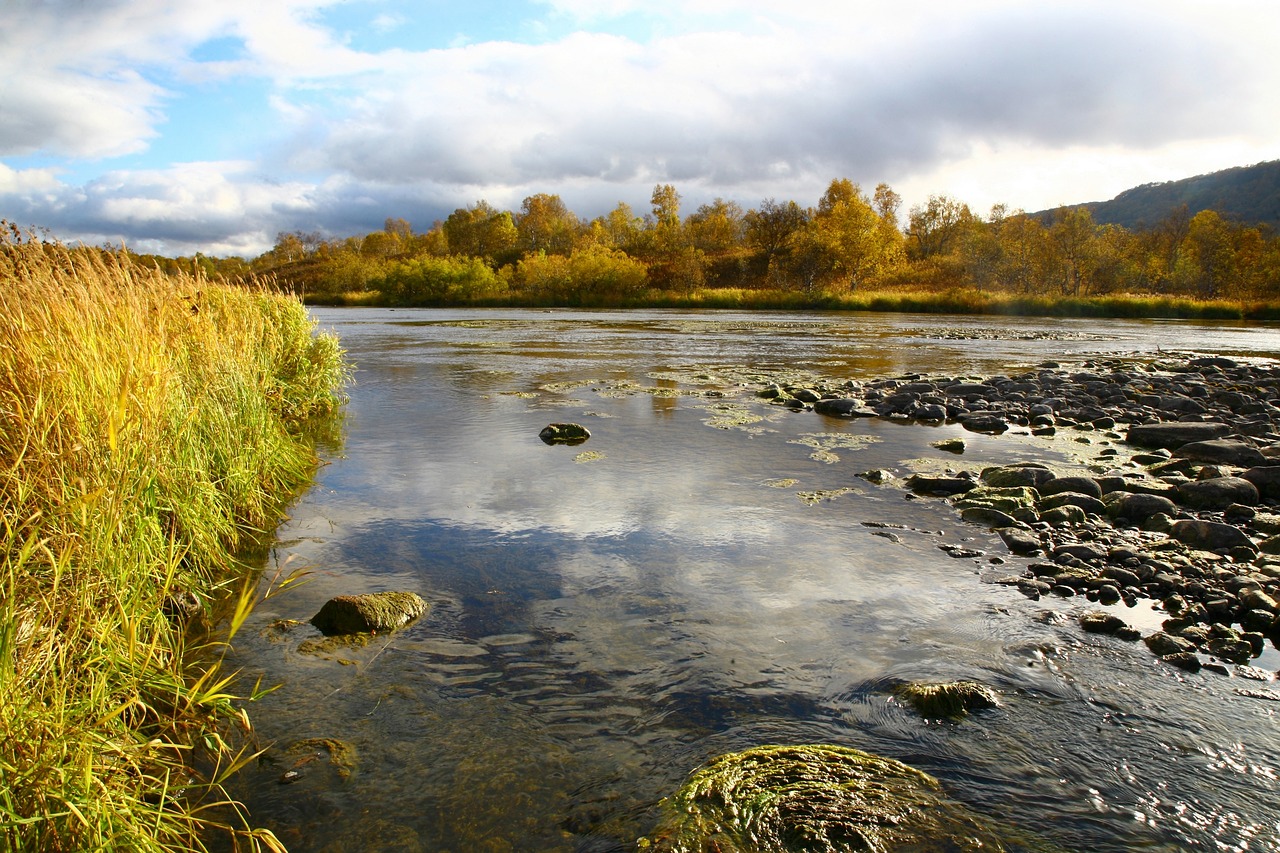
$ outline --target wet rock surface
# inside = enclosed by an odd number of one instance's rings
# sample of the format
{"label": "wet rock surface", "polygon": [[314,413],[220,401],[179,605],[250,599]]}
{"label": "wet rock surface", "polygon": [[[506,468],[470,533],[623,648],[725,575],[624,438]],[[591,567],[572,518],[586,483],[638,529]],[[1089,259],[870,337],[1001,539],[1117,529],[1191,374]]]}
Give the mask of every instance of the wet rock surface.
{"label": "wet rock surface", "polygon": [[[984,377],[908,376],[807,389],[820,397],[812,409],[829,417],[875,416],[933,424],[941,420],[995,436],[1013,431],[1062,438],[1078,431],[1082,448],[1105,436],[1106,449],[1098,449],[1075,470],[1058,470],[1036,463],[914,474],[895,481],[915,498],[949,501],[965,522],[997,531],[1013,563],[991,581],[1015,586],[1031,599],[1046,595],[1080,599],[1091,606],[1079,619],[1082,631],[1130,640],[1144,639],[1151,652],[1170,665],[1193,671],[1244,664],[1280,641],[1280,393],[1280,364],[1212,356],[1175,359],[1102,358],[1071,368],[1052,363],[1006,375]],[[1093,604],[1135,606],[1143,601],[1168,615],[1161,629],[1144,638],[1119,615],[1091,608]],[[785,387],[775,386],[777,397],[797,400]]]}
{"label": "wet rock surface", "polygon": [[328,600],[310,620],[312,625],[327,636],[338,636],[390,631],[401,627],[423,615],[428,609],[427,603],[414,592],[381,592],[358,595],[341,595]]}
{"label": "wet rock surface", "polygon": [[720,756],[692,774],[682,788],[664,803],[666,818],[653,834],[637,843],[638,849],[682,853],[705,853],[709,851],[753,851],[757,853],[870,850],[959,851],[1030,849],[1018,832],[979,816],[946,797],[938,780],[901,762],[840,746],[817,744],[794,746],[764,746]]}

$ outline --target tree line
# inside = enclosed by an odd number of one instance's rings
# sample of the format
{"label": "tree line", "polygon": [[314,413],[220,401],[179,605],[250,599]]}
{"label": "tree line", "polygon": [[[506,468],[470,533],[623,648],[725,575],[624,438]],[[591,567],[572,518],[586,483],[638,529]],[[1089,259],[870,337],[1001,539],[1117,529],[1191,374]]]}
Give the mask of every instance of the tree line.
{"label": "tree line", "polygon": [[657,184],[643,216],[622,202],[607,214],[587,221],[571,212],[558,195],[541,193],[524,198],[519,211],[499,210],[482,200],[456,211],[421,234],[402,218],[388,218],[381,231],[336,240],[305,232],[280,233],[274,248],[254,259],[162,259],[165,264],[198,264],[210,275],[261,274],[313,301],[422,305],[527,303],[581,305],[643,301],[645,295],[729,288],[794,292],[809,297],[871,289],[937,291],[961,288],[1028,296],[1091,297],[1117,294],[1265,300],[1280,298],[1280,240],[1265,226],[1249,226],[1206,209],[1193,215],[1182,205],[1152,227],[1139,229],[1096,223],[1086,208],[1062,208],[1049,214],[1030,214],[997,204],[984,217],[954,198],[939,194],[901,214],[902,198],[884,183],[868,194],[849,179],[835,179],[812,208],[770,198],[750,210],[720,198],[685,215],[678,190],[670,184]]}

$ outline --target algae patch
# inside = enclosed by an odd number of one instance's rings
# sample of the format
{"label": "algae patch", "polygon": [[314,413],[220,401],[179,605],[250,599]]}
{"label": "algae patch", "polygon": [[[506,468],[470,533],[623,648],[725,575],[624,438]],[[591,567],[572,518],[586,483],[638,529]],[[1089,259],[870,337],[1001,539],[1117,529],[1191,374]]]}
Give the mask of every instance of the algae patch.
{"label": "algae patch", "polygon": [[860,450],[873,443],[878,443],[881,439],[871,436],[842,433],[810,433],[795,439],[791,439],[788,443],[801,445],[812,448],[814,452],[809,455],[811,459],[829,464],[840,461],[840,457],[835,450]]}

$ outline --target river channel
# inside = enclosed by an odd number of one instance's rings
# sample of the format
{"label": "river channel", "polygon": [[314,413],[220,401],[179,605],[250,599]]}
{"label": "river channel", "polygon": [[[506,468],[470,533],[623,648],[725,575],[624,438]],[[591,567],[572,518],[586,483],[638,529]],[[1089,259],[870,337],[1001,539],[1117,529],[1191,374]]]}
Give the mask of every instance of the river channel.
{"label": "river channel", "polygon": [[[232,792],[293,851],[626,851],[654,827],[660,801],[710,757],[762,744],[835,743],[898,759],[939,779],[950,797],[1037,840],[1025,849],[1280,851],[1280,703],[1240,695],[1237,677],[1161,665],[1142,644],[1082,633],[1074,617],[1083,601],[1026,598],[1013,587],[984,582],[995,567],[1022,569],[992,532],[965,524],[943,499],[913,497],[900,483],[908,474],[1033,460],[1070,470],[1083,464],[1075,443],[1012,431],[1000,437],[881,419],[840,420],[774,406],[754,394],[766,382],[810,375],[840,382],[921,372],[980,377],[1055,361],[1067,366],[1118,353],[1147,358],[1169,351],[1280,358],[1280,332],[1273,327],[1160,322],[935,317],[918,315],[464,310],[315,309],[321,327],[337,331],[357,370],[340,443],[322,450],[326,462],[265,555],[264,581],[305,570],[309,582],[266,599],[235,638],[231,664],[276,690],[248,707],[266,754],[232,783]],[[405,629],[356,646],[326,645],[308,624],[282,630],[277,620],[308,620],[331,595],[412,590],[431,603],[430,614]],[[956,722],[926,722],[888,691],[898,681],[970,678],[995,688],[1003,704]],[[593,435],[584,445],[544,445],[538,431],[559,421],[582,423]],[[1118,604],[1117,612],[1147,633],[1159,625],[1159,614]],[[966,440],[962,456],[932,446],[953,436]],[[938,546],[959,543],[983,556],[954,558]],[[877,468],[895,476],[878,485],[858,475]],[[1274,648],[1254,664],[1280,668]]]}

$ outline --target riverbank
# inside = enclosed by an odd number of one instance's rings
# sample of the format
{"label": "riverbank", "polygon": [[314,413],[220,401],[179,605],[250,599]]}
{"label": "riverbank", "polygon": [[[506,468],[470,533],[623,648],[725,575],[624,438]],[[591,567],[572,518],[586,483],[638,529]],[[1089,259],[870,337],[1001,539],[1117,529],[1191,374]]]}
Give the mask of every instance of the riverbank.
{"label": "riverbank", "polygon": [[1280,301],[1204,300],[1175,296],[1111,295],[1074,297],[1026,296],[965,288],[864,290],[840,293],[738,288],[700,288],[680,292],[652,290],[629,296],[558,299],[511,293],[462,300],[396,301],[377,291],[306,294],[308,304],[342,307],[441,307],[647,309],[795,311],[848,311],[1034,317],[1219,320],[1264,322],[1280,320]]}
{"label": "riverbank", "polygon": [[[281,849],[271,833],[252,830],[240,810],[226,803],[221,784],[247,756],[249,722],[230,691],[231,676],[219,668],[220,645],[252,606],[237,551],[277,525],[283,502],[309,481],[317,461],[303,427],[337,410],[348,371],[336,337],[317,334],[300,301],[250,288],[216,285],[191,275],[168,275],[132,264],[118,254],[30,241],[14,229],[0,238],[0,497],[4,509],[0,543],[0,838],[13,850],[203,850],[203,838],[221,828],[250,849]],[[211,625],[225,609],[230,625]]]}

